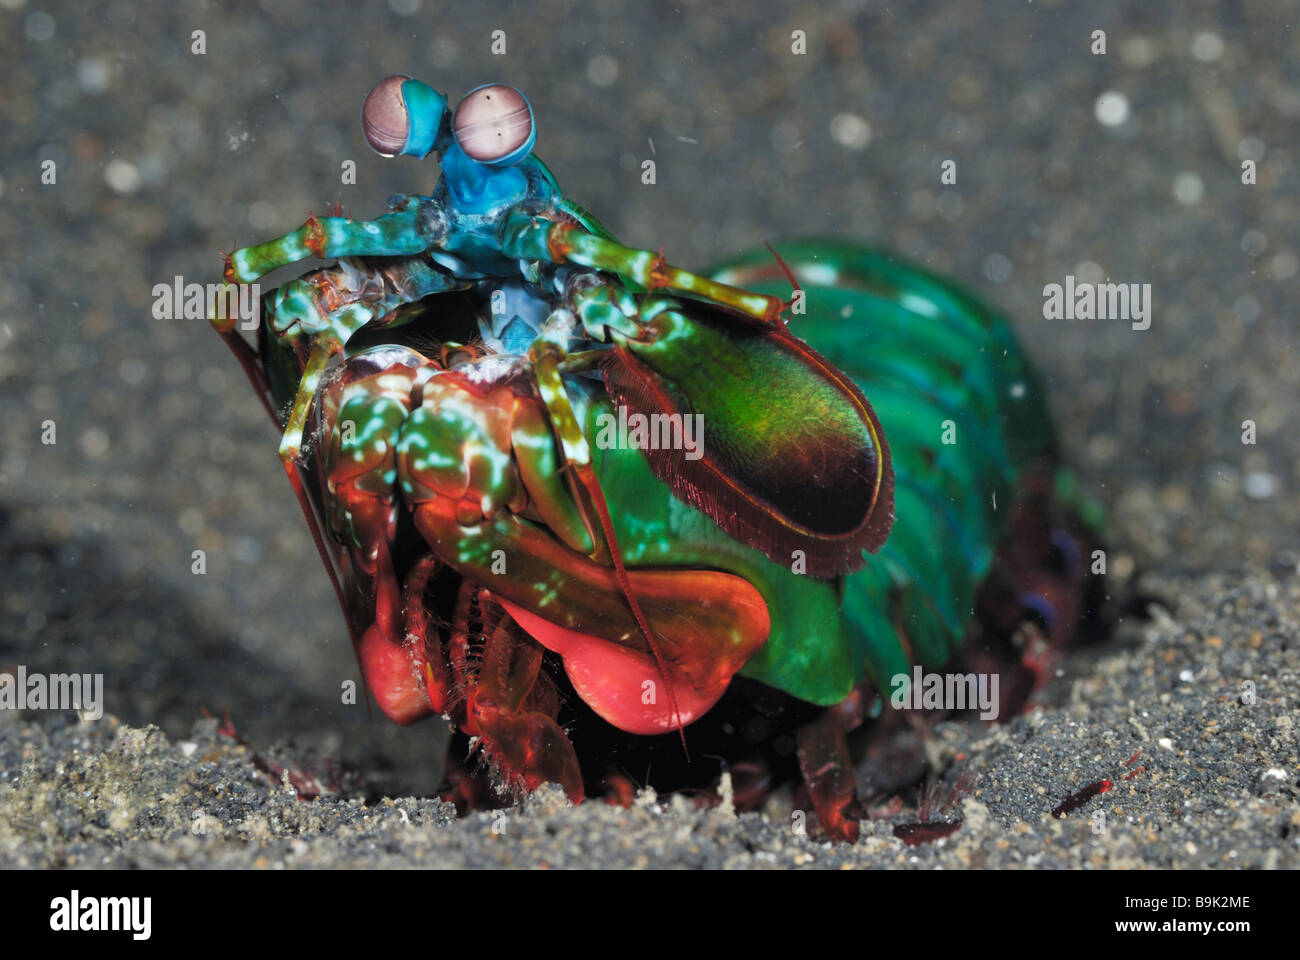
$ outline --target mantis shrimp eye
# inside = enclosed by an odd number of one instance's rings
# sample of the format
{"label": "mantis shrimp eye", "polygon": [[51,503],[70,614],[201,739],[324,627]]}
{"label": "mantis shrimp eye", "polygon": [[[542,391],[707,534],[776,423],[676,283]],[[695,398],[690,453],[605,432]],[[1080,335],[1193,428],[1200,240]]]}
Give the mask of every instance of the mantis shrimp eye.
{"label": "mantis shrimp eye", "polygon": [[444,96],[422,82],[403,75],[391,75],[375,85],[365,99],[362,110],[362,128],[368,143],[380,156],[391,157],[399,154],[423,158],[434,149],[445,116],[446,100]]}
{"label": "mantis shrimp eye", "polygon": [[364,135],[371,147],[382,156],[391,157],[401,152],[406,143],[410,125],[409,117],[402,91],[403,84],[412,78],[402,75],[392,75],[383,79],[373,87],[365,99],[362,110],[362,126]]}
{"label": "mantis shrimp eye", "polygon": [[518,162],[530,152],[537,137],[531,107],[527,99],[515,88],[502,84],[492,84],[477,88],[466,95],[456,109],[452,124],[455,139],[465,154],[475,161],[493,166],[506,166]]}

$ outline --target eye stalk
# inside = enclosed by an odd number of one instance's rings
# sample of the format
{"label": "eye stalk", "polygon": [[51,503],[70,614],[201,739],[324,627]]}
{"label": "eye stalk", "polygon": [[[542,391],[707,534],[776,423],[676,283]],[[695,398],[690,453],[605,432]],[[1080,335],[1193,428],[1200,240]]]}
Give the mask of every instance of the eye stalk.
{"label": "eye stalk", "polygon": [[422,158],[434,150],[446,113],[446,97],[427,85],[406,75],[392,75],[383,79],[371,89],[363,104],[361,117],[363,132],[368,143],[379,154],[386,157],[405,155]]}
{"label": "eye stalk", "polygon": [[452,121],[452,133],[457,143],[469,158],[489,166],[500,167],[513,165],[528,155],[536,142],[536,128],[530,103],[520,91],[506,84],[489,84],[471,90],[455,109]]}

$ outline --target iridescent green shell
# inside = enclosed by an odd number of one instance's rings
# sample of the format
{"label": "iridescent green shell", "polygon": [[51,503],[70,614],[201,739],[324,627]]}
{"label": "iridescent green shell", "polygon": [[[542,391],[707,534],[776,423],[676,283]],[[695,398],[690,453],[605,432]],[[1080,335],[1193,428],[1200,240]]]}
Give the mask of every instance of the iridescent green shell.
{"label": "iridescent green shell", "polygon": [[[792,317],[789,329],[858,383],[882,423],[894,460],[896,521],[883,547],[859,570],[837,580],[815,579],[778,564],[722,533],[711,520],[668,494],[636,451],[601,451],[600,474],[629,566],[668,563],[722,568],[752,581],[768,601],[773,630],[763,650],[740,673],[814,703],[836,704],[865,678],[886,689],[891,676],[911,670],[902,632],[918,662],[937,667],[950,659],[967,633],[978,589],[989,572],[1023,468],[1054,456],[1054,440],[1044,387],[1003,318],[959,289],[891,256],[831,242],[783,243],[779,249],[805,294],[805,314]],[[789,296],[789,283],[768,250],[754,250],[716,269],[714,278],[758,292]]]}

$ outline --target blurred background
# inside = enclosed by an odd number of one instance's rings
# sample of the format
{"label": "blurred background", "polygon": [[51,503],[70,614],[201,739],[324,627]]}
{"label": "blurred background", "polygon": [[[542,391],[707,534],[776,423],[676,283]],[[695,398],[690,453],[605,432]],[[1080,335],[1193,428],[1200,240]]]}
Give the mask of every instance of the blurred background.
{"label": "blurred background", "polygon": [[[430,191],[437,164],[373,156],[360,135],[358,111],[368,89],[387,73],[412,73],[453,98],[484,82],[509,81],[531,97],[540,128],[538,150],[565,189],[629,245],[664,249],[671,261],[693,269],[782,236],[832,235],[889,247],[960,282],[1008,314],[1049,382],[1067,456],[1112,516],[1111,569],[1120,583],[1150,569],[1191,578],[1214,572],[1297,567],[1300,357],[1291,343],[1299,279],[1300,3],[995,3],[535,2],[488,4],[403,0],[362,4],[0,1],[0,611],[0,665],[105,673],[107,712],[184,737],[202,709],[225,711],[251,741],[291,740],[359,762],[393,790],[428,791],[436,782],[444,732],[436,721],[408,731],[340,702],[340,684],[358,676],[340,614],[276,455],[277,436],[229,353],[205,321],[153,319],[154,284],[217,281],[222,251],[279,236],[336,201],[359,219],[381,215],[388,194]],[[1066,278],[1150,284],[1155,308],[1148,331],[1118,320],[1043,320],[1043,287]],[[657,161],[657,183],[641,184],[643,160]],[[193,550],[206,551],[206,574],[192,574]],[[956,161],[956,184],[941,183],[944,160]],[[356,185],[340,182],[344,162],[356,161]],[[1242,444],[1244,420],[1255,422],[1258,443]],[[495,30],[505,31],[505,54],[491,52]],[[41,443],[46,420],[55,423],[56,443]],[[806,36],[806,53],[792,52],[794,30]],[[264,289],[308,267],[267,278]]]}

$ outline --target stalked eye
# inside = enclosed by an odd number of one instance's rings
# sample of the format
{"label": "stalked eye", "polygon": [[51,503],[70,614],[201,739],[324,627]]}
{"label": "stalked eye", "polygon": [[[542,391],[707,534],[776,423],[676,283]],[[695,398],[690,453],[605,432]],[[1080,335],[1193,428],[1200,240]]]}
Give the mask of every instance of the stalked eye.
{"label": "stalked eye", "polygon": [[362,125],[364,135],[371,147],[382,156],[391,157],[401,152],[406,143],[410,127],[410,120],[402,89],[403,84],[412,78],[404,75],[392,75],[383,79],[373,87],[365,99],[362,110]]}
{"label": "stalked eye", "polygon": [[535,142],[536,134],[531,107],[526,98],[515,88],[502,84],[493,84],[477,88],[465,96],[456,109],[452,125],[454,135],[463,152],[472,159],[488,165],[503,166],[517,162],[527,155]]}
{"label": "stalked eye", "polygon": [[440,135],[445,137],[446,97],[428,85],[404,75],[391,75],[374,86],[365,99],[362,110],[363,133],[371,147],[380,155],[391,157],[399,154],[421,158],[425,157],[437,147]]}

